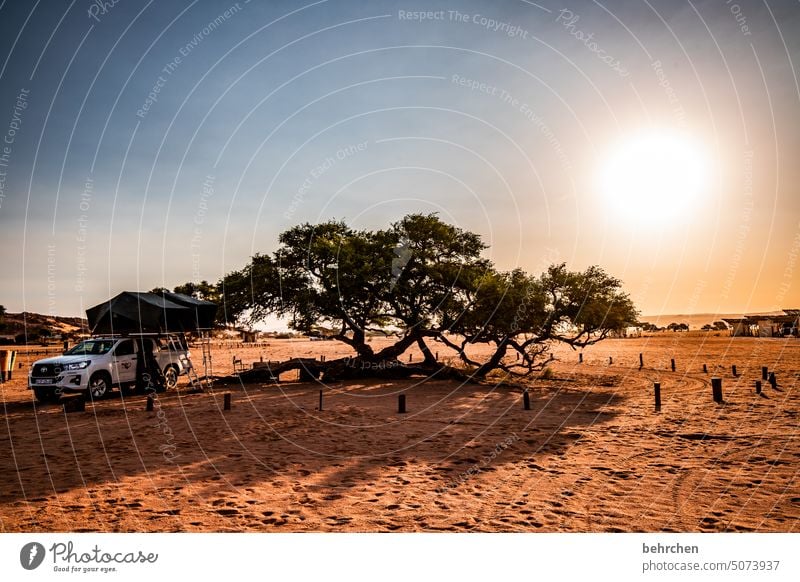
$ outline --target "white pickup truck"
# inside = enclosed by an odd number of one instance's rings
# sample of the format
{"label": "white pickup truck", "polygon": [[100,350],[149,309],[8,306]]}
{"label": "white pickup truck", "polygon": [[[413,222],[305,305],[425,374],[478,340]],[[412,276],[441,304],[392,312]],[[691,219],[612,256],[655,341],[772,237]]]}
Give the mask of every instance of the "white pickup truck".
{"label": "white pickup truck", "polygon": [[[36,361],[31,367],[28,378],[28,388],[32,390],[38,402],[57,401],[63,392],[75,392],[88,391],[92,399],[104,398],[114,386],[126,389],[135,385],[139,347],[138,338],[130,337],[102,336],[85,340],[58,356]],[[142,338],[145,346],[150,346],[164,376],[166,389],[175,388],[180,375],[185,374],[190,363],[190,355],[184,343],[176,336],[153,335]]]}

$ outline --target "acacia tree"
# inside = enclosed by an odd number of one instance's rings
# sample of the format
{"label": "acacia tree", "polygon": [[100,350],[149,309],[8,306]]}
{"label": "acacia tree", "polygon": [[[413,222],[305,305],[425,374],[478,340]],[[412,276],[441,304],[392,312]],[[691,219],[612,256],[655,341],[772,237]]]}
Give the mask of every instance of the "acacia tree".
{"label": "acacia tree", "polygon": [[427,344],[426,339],[436,339],[446,332],[450,321],[446,315],[461,312],[465,309],[468,295],[485,274],[492,271],[491,263],[480,255],[487,248],[478,235],[442,222],[436,215],[412,214],[393,224],[388,237],[394,242],[391,286],[385,296],[386,308],[392,322],[400,332],[400,340],[385,352],[395,358],[416,342],[428,365],[436,365],[436,361]]}
{"label": "acacia tree", "polygon": [[[226,275],[218,286],[227,317],[254,322],[272,314],[287,317],[291,328],[306,333],[326,329],[333,338],[349,345],[362,362],[394,362],[415,343],[426,359],[418,369],[433,371],[441,368],[427,345],[432,340],[444,343],[457,352],[462,360],[475,368],[473,376],[482,377],[496,368],[522,375],[542,368],[551,359],[548,348],[555,340],[579,348],[604,339],[609,332],[636,320],[637,312],[618,281],[595,266],[583,272],[570,272],[564,264],[551,267],[538,278],[518,270],[500,274],[481,254],[486,248],[479,236],[443,222],[435,215],[411,214],[382,231],[355,230],[338,221],[295,226],[279,236],[280,246],[272,255],[256,254],[244,269]],[[396,340],[376,353],[367,337],[377,332]],[[471,347],[488,344],[494,348],[487,360],[478,360],[470,355]]]}
{"label": "acacia tree", "polygon": [[[341,222],[333,221],[317,225],[305,224],[291,228],[280,236],[280,247],[271,255],[256,255],[244,269],[228,275],[219,283],[226,313],[235,318],[245,318],[251,322],[272,314],[287,317],[291,328],[309,333],[321,327],[331,330],[333,338],[348,344],[360,358],[372,361],[394,360],[416,342],[430,362],[433,358],[424,340],[439,334],[439,311],[457,291],[475,277],[475,273],[490,268],[488,262],[479,255],[485,247],[478,236],[442,222],[436,215],[408,215],[384,231],[356,231]],[[377,333],[396,338],[395,342],[376,353],[367,341],[368,335]]]}
{"label": "acacia tree", "polygon": [[[508,273],[488,272],[470,295],[469,304],[462,314],[452,322],[450,329],[456,337],[441,335],[437,339],[457,351],[463,362],[475,367],[474,376],[483,377],[492,370],[501,369],[512,374],[528,374],[540,370],[553,359],[550,348],[556,342],[564,343],[574,348],[587,346],[605,339],[609,333],[636,320],[637,312],[629,297],[622,291],[620,281],[608,275],[600,267],[593,266],[582,272],[570,272],[564,264],[551,266],[539,277],[530,276],[518,269]],[[493,351],[488,358],[480,361],[469,356],[469,348],[477,344],[492,345]]]}
{"label": "acacia tree", "polygon": [[190,296],[197,299],[215,302],[219,300],[219,295],[217,285],[204,280],[197,283],[191,281],[174,287],[173,292]]}

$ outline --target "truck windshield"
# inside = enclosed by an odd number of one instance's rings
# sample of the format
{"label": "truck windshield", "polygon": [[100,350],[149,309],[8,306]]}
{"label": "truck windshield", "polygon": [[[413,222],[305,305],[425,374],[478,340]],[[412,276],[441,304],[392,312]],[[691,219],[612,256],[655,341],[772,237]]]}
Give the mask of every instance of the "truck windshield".
{"label": "truck windshield", "polygon": [[114,340],[86,340],[77,345],[65,352],[65,355],[87,355],[85,354],[100,355],[105,354],[109,352],[113,346],[115,342]]}

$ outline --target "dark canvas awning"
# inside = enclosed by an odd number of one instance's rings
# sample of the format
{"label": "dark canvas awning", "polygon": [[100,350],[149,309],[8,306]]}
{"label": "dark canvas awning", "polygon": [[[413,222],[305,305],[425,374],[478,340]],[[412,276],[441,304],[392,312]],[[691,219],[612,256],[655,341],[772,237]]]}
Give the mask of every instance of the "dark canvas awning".
{"label": "dark canvas awning", "polygon": [[196,323],[195,329],[208,329],[212,328],[216,317],[217,305],[213,302],[197,299],[189,295],[166,292],[162,295],[168,300],[174,303],[188,308],[192,310],[194,319]]}
{"label": "dark canvas awning", "polygon": [[87,319],[92,333],[129,333],[186,332],[212,327],[217,305],[209,302],[197,300],[186,295],[167,293],[163,296],[155,293],[123,292],[108,301],[87,309]]}

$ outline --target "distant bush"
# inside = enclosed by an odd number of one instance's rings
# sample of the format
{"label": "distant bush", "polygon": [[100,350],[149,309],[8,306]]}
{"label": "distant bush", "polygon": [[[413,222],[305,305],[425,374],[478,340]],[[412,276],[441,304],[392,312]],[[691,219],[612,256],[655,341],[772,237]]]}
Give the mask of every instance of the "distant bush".
{"label": "distant bush", "polygon": [[662,331],[665,329],[654,324],[644,322],[646,323],[640,323],[640,327],[642,327],[643,331],[650,332],[655,332]]}
{"label": "distant bush", "polygon": [[675,322],[668,324],[667,329],[674,332],[676,331],[680,332],[681,331],[689,331],[689,325],[685,323],[673,323]]}

